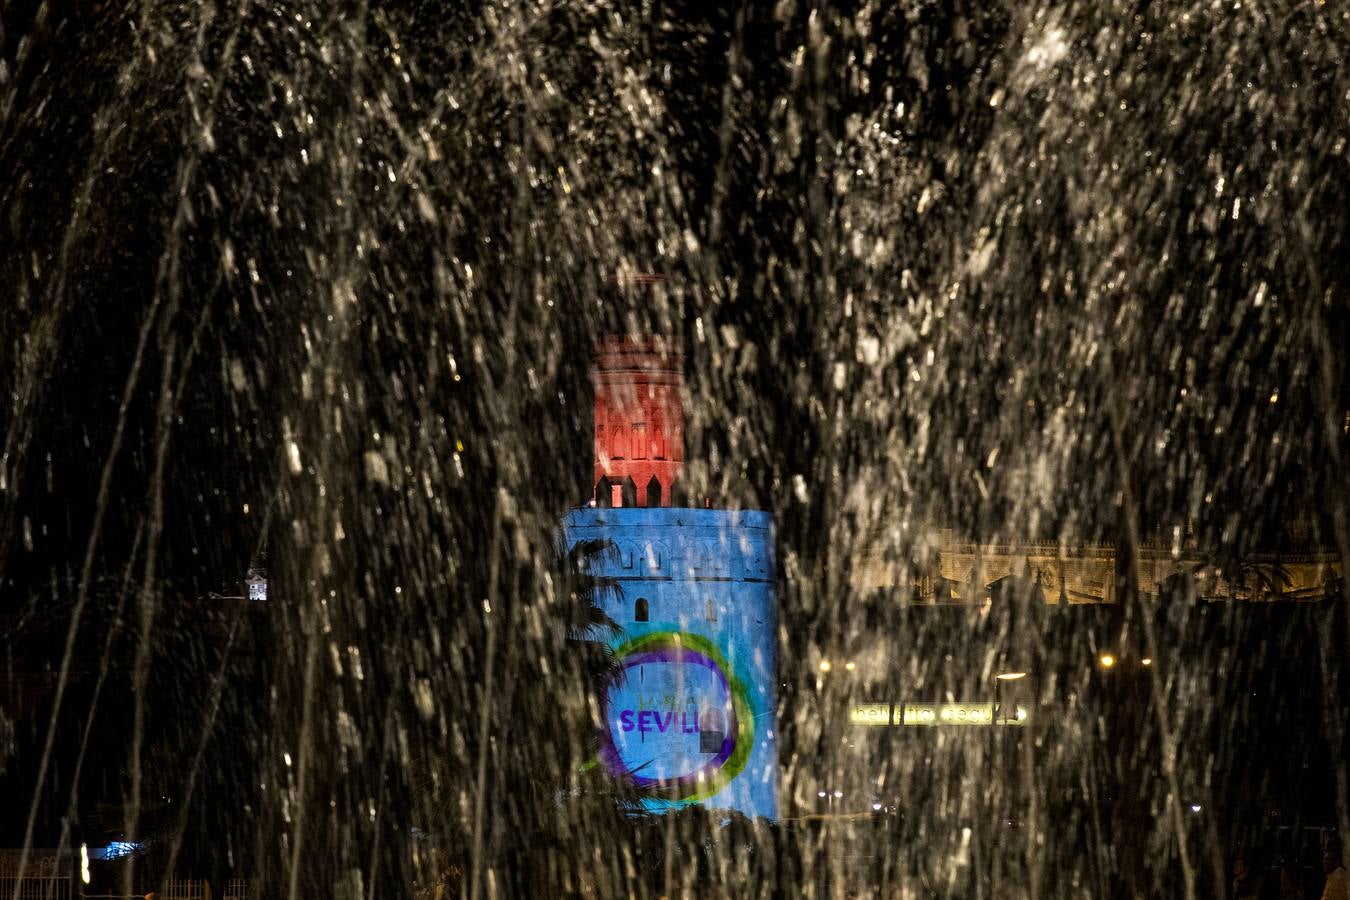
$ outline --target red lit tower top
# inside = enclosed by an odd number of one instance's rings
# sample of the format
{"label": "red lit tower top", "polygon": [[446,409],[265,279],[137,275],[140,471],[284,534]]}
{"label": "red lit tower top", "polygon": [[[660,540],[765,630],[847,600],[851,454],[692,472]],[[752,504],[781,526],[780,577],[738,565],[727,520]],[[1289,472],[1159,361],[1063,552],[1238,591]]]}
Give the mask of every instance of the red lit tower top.
{"label": "red lit tower top", "polygon": [[670,506],[672,491],[684,465],[684,420],[681,394],[682,382],[682,355],[677,344],[668,338],[609,336],[597,343],[594,373],[595,391],[594,463],[595,504],[602,506]]}

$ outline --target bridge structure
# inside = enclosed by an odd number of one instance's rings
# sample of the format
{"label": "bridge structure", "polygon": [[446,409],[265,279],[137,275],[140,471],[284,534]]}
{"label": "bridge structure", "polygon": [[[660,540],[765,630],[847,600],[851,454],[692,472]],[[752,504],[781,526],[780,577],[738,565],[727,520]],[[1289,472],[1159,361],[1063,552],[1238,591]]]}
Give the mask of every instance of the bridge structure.
{"label": "bridge structure", "polygon": [[[889,561],[879,554],[866,555],[852,568],[851,585],[861,593],[902,590],[910,602],[925,604],[965,604],[986,602],[1000,582],[1010,579],[1039,594],[1047,605],[1111,604],[1117,601],[1120,546],[1107,542],[1078,544],[1023,542],[984,543],[965,539],[949,530],[941,530],[928,565]],[[1204,601],[1308,602],[1342,594],[1344,566],[1339,553],[1329,548],[1312,546],[1279,552],[1258,552],[1236,560],[1221,561],[1201,547],[1169,541],[1143,541],[1136,547],[1136,590],[1143,596],[1159,596],[1181,590]]]}

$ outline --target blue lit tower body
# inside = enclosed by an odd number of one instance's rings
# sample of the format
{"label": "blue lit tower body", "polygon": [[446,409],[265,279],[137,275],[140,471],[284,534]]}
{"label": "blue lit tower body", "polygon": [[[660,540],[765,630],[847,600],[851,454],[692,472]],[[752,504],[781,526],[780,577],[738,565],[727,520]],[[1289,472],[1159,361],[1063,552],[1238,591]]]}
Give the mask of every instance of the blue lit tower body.
{"label": "blue lit tower body", "polygon": [[618,552],[592,562],[592,572],[618,580],[622,596],[603,598],[602,607],[624,630],[612,643],[626,676],[607,698],[599,761],[613,776],[631,780],[655,810],[696,802],[772,819],[777,816],[776,703],[776,616],[772,518],[768,512],[674,507],[683,460],[683,424],[680,353],[666,341],[611,338],[601,343],[596,360],[596,492],[591,506],[569,512],[563,523],[568,544],[590,539],[608,539]]}

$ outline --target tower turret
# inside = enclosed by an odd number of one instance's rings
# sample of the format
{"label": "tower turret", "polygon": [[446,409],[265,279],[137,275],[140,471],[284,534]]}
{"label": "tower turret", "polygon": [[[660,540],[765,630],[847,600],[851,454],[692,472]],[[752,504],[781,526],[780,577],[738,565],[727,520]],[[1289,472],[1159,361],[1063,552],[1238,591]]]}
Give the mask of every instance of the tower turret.
{"label": "tower turret", "polygon": [[669,338],[608,336],[598,342],[593,373],[595,387],[594,504],[601,507],[668,506],[684,462],[684,417],[681,393],[683,357],[676,342]]}

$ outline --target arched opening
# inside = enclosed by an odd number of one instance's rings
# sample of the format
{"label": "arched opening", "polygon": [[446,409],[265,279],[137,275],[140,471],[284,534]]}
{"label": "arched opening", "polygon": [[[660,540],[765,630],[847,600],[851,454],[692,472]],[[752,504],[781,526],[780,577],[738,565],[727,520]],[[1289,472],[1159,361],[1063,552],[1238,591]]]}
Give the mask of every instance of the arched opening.
{"label": "arched opening", "polygon": [[618,460],[627,458],[629,454],[629,437],[626,429],[620,427],[613,430],[613,439],[611,445],[611,458]]}
{"label": "arched opening", "polygon": [[637,488],[631,476],[625,478],[622,484],[621,503],[622,507],[634,507],[638,505],[637,500]]}
{"label": "arched opening", "polygon": [[657,477],[653,474],[646,487],[646,506],[651,507],[658,507],[662,506],[662,491],[660,483]]}
{"label": "arched opening", "polygon": [[680,508],[688,508],[690,504],[687,492],[685,491],[683,483],[677,480],[670,487],[670,506]]}
{"label": "arched opening", "polygon": [[634,621],[639,622],[646,622],[650,621],[649,601],[645,598],[638,598],[635,603],[634,608]]}
{"label": "arched opening", "polygon": [[646,426],[645,422],[637,422],[632,424],[631,450],[632,458],[642,460],[647,458],[647,448]]}

